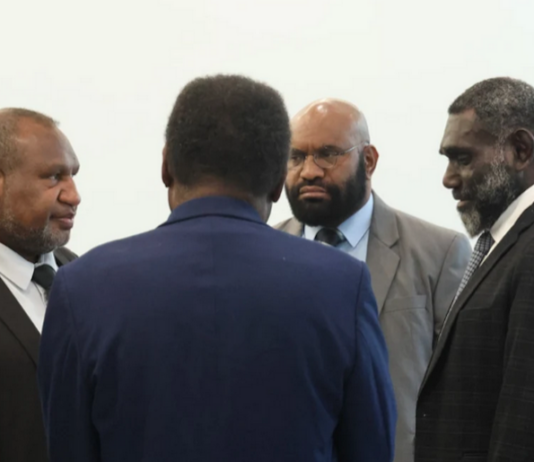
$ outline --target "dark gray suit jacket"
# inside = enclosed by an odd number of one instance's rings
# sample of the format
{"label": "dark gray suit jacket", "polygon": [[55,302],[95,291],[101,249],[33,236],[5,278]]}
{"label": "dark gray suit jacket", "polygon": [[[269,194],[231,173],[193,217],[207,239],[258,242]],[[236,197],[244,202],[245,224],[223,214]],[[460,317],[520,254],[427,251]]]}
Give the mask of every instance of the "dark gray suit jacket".
{"label": "dark gray suit jacket", "polygon": [[[433,346],[445,317],[454,297],[470,257],[471,247],[466,236],[431,224],[387,206],[378,196],[374,193],[374,208],[368,245],[367,262],[371,275],[373,289],[377,300],[381,326],[389,349],[390,369],[397,403],[398,417],[396,433],[395,462],[413,462],[413,448],[415,432],[415,414],[417,395],[432,353]],[[301,237],[303,225],[293,218],[278,225],[278,229]]]}
{"label": "dark gray suit jacket", "polygon": [[534,206],[530,206],[473,275],[451,310],[436,347],[420,393],[417,410],[416,462],[451,462],[455,461],[502,462],[534,462]]}
{"label": "dark gray suit jacket", "polygon": [[[47,462],[47,454],[41,408],[38,392],[36,375],[40,337],[39,332],[4,282],[0,278],[0,462]],[[75,254],[65,248],[60,248],[54,253],[59,267],[76,258]]]}

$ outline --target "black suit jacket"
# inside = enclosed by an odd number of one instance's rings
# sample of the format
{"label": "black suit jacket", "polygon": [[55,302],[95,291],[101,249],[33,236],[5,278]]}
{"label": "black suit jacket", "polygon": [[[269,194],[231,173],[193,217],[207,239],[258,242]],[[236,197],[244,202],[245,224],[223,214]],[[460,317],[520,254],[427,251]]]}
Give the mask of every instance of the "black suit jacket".
{"label": "black suit jacket", "polygon": [[[45,441],[44,428],[37,385],[36,372],[39,348],[40,334],[4,282],[0,278],[0,462],[44,462],[48,461]],[[55,252],[56,262],[61,266],[76,258],[75,254],[62,247]]]}
{"label": "black suit jacket", "polygon": [[483,461],[488,462],[534,462],[534,206],[530,206],[522,215],[513,227],[474,274],[450,312],[437,344],[420,392],[417,410],[415,462]]}

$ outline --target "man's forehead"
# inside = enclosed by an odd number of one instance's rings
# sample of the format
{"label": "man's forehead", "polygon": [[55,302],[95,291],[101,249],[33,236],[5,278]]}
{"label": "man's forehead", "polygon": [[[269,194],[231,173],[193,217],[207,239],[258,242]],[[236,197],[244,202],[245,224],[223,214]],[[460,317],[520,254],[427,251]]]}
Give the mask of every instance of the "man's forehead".
{"label": "man's forehead", "polygon": [[440,151],[444,151],[449,148],[456,147],[467,147],[484,144],[492,145],[496,138],[486,130],[478,120],[475,111],[471,109],[458,114],[453,114],[449,115],[441,144]]}
{"label": "man's forehead", "polygon": [[58,127],[54,126],[47,126],[31,120],[21,122],[17,134],[16,139],[21,149],[21,154],[27,154],[31,152],[48,156],[55,154],[66,153],[75,164],[79,161],[68,139]]}
{"label": "man's forehead", "polygon": [[291,125],[292,135],[292,142],[295,144],[310,144],[314,145],[335,144],[343,143],[352,138],[356,135],[356,124],[352,121],[344,118],[329,116],[323,117],[300,117],[293,120]]}

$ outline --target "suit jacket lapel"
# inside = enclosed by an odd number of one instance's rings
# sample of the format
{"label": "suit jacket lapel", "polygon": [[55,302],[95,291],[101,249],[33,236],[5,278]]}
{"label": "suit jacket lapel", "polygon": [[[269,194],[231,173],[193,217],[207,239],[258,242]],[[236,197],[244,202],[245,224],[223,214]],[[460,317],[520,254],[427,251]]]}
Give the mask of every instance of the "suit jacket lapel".
{"label": "suit jacket lapel", "polygon": [[427,379],[434,368],[446,344],[459,312],[468,302],[475,291],[494,267],[516,242],[523,231],[534,223],[534,206],[527,209],[514,226],[496,247],[478,269],[477,269],[456,301],[451,307],[445,321],[441,331],[424,379],[421,388],[422,389]]}
{"label": "suit jacket lapel", "polygon": [[57,263],[59,267],[64,265],[76,258],[76,255],[64,248],[59,248],[54,252],[54,256]]}
{"label": "suit jacket lapel", "polygon": [[298,237],[302,237],[303,233],[303,224],[293,217],[281,224],[277,227],[279,230]]}
{"label": "suit jacket lapel", "polygon": [[[0,322],[3,322],[19,341],[36,366],[38,360],[40,339],[40,335],[37,329],[17,300],[1,278],[0,279]],[[54,254],[59,267],[74,259],[75,255],[64,249],[58,249]]]}
{"label": "suit jacket lapel", "polygon": [[370,230],[367,256],[366,260],[370,271],[373,290],[377,301],[379,315],[382,312],[386,298],[398,268],[400,261],[400,257],[392,248],[399,239],[399,233],[395,214],[374,192],[374,207]]}
{"label": "suit jacket lapel", "polygon": [[19,341],[27,352],[36,366],[37,364],[39,350],[40,334],[14,296],[1,278],[0,279],[0,321],[4,323],[7,327]]}

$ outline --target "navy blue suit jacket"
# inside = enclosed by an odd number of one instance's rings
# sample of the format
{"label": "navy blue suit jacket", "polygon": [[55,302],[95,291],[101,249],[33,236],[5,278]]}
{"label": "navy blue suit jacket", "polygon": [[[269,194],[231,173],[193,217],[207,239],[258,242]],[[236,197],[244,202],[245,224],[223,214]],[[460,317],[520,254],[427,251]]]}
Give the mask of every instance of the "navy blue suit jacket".
{"label": "navy blue suit jacket", "polygon": [[175,209],[166,223],[155,230],[97,248],[59,271],[50,297],[42,337],[38,374],[51,462],[307,462],[336,460],[342,461],[387,462],[392,460],[395,417],[394,399],[388,371],[386,348],[378,323],[376,306],[366,265],[336,250],[270,229],[249,204],[222,196],[190,201]]}

